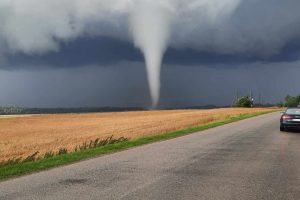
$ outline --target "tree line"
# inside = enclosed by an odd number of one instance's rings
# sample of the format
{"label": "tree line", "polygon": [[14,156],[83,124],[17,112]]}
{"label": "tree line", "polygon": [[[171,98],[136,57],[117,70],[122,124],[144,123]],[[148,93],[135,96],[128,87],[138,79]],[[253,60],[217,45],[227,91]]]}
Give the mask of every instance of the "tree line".
{"label": "tree line", "polygon": [[145,109],[138,107],[108,107],[90,108],[86,107],[80,108],[33,108],[19,107],[15,107],[11,106],[13,107],[0,107],[0,115],[9,115],[28,114],[54,114],[73,113],[86,113],[105,112],[113,112],[130,111],[134,111],[145,110]]}
{"label": "tree line", "polygon": [[[300,94],[296,96],[288,95],[285,97],[284,101],[280,102],[279,103],[274,105],[268,104],[266,105],[270,106],[287,107],[299,107],[300,105]],[[250,107],[257,106],[261,107],[263,105],[255,105],[254,102],[250,96],[243,96],[236,100],[235,105],[237,107]]]}
{"label": "tree line", "polygon": [[295,107],[300,106],[300,93],[298,96],[294,96],[288,95],[286,96],[284,102],[280,104],[284,107]]}

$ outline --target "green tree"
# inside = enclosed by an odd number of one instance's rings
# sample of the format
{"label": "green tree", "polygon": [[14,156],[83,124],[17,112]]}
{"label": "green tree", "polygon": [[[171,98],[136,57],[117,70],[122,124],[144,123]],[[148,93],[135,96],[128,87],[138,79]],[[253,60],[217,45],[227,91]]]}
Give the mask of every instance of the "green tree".
{"label": "green tree", "polygon": [[284,103],[281,101],[275,105],[278,107],[284,107]]}
{"label": "green tree", "polygon": [[300,94],[296,97],[298,104],[299,106],[300,103]]}
{"label": "green tree", "polygon": [[236,107],[252,107],[252,102],[249,96],[244,96],[240,98],[236,101]]}
{"label": "green tree", "polygon": [[298,101],[298,98],[300,95],[297,97],[292,96],[288,95],[287,95],[285,99],[285,106],[288,107],[297,107],[299,105],[300,101]]}

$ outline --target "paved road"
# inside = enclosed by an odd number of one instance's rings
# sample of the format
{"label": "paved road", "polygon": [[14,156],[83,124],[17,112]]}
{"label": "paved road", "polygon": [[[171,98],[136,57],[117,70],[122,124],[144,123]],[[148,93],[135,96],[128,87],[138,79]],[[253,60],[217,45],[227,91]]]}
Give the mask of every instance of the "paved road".
{"label": "paved road", "polygon": [[158,199],[167,199],[174,200],[178,199],[213,200],[225,199],[232,200],[253,200],[264,199],[277,200],[300,199],[300,133],[280,133],[278,123],[279,113],[274,113],[212,129],[180,138],[148,145],[114,154],[43,172],[7,181],[0,183],[0,199],[41,199],[45,200],[52,199],[58,200],[63,199]]}

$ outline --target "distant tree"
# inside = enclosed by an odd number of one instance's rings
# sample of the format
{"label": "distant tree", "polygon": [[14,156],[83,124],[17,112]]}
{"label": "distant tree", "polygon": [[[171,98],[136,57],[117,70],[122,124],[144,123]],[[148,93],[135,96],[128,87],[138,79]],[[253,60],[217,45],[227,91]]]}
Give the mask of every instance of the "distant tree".
{"label": "distant tree", "polygon": [[252,107],[252,101],[250,97],[248,96],[244,96],[240,98],[236,101],[236,107],[248,107],[248,108]]}
{"label": "distant tree", "polygon": [[299,105],[300,101],[297,101],[300,99],[298,99],[300,96],[300,95],[296,97],[289,95],[288,94],[285,98],[285,106],[288,107],[297,107]]}
{"label": "distant tree", "polygon": [[284,103],[281,101],[275,105],[278,107],[284,107]]}
{"label": "distant tree", "polygon": [[296,97],[298,104],[299,106],[300,103],[300,94]]}

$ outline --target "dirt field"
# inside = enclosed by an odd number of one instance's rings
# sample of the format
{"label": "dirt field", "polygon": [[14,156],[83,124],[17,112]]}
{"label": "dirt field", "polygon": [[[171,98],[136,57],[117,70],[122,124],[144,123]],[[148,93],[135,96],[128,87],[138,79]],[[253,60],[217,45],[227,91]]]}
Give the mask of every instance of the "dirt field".
{"label": "dirt field", "polygon": [[17,117],[5,117],[0,118],[0,161],[6,160],[19,157],[25,157],[37,151],[42,155],[46,152],[55,151],[62,147],[72,151],[77,146],[87,141],[93,140],[97,138],[106,138],[112,135],[116,138],[120,137],[135,138],[151,135],[155,135],[174,130],[185,128],[223,119],[241,114],[267,111],[271,109],[249,109],[230,108],[226,109],[198,110],[153,111],[137,112],[102,113],[90,114],[73,114],[51,115],[37,115]]}

